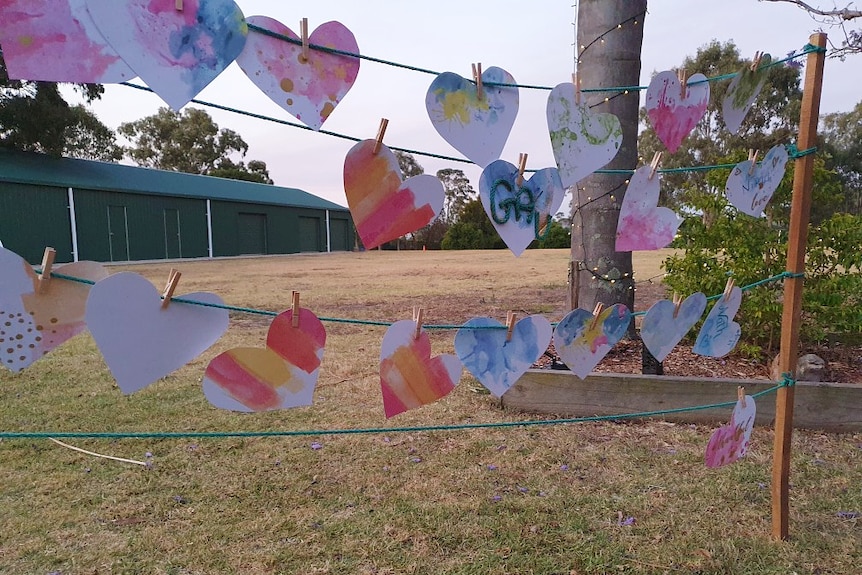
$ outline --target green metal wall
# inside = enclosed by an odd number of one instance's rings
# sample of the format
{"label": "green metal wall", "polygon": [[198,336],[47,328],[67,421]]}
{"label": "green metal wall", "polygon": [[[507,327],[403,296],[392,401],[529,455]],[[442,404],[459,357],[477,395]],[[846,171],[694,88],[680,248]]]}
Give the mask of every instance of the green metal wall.
{"label": "green metal wall", "polygon": [[8,183],[2,182],[0,186],[0,240],[6,248],[17,253],[33,265],[41,262],[45,247],[54,247],[57,253],[55,262],[69,262],[73,260],[67,189],[66,188]]}
{"label": "green metal wall", "polygon": [[78,234],[79,260],[116,261],[204,257],[208,256],[206,212],[206,200],[75,189],[74,193]]}
{"label": "green metal wall", "polygon": [[[251,254],[282,254],[304,252],[326,252],[326,211],[304,208],[233,202],[212,201],[213,256],[233,256]],[[330,212],[330,220],[342,222],[339,226],[346,229],[347,238],[338,244],[332,243],[333,251],[352,250],[352,225],[347,212]]]}

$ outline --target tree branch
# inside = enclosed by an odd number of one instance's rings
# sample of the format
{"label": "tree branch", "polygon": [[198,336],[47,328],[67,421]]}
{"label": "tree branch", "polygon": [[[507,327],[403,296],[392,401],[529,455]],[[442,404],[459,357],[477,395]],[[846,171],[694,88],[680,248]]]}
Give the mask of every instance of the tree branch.
{"label": "tree branch", "polygon": [[858,18],[862,18],[862,10],[852,9],[848,6],[842,9],[835,8],[830,10],[823,10],[810,5],[801,0],[760,0],[770,2],[782,2],[794,4],[812,14],[832,18],[840,19],[846,21]]}

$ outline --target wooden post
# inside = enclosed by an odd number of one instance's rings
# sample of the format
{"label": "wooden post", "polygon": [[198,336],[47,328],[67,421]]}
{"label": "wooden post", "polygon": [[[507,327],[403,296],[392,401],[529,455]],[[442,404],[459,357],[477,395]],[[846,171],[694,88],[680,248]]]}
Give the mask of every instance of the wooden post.
{"label": "wooden post", "polygon": [[[794,387],[783,387],[777,392],[772,481],[772,534],[775,539],[787,539],[789,535],[789,480],[794,401]],[[811,202],[814,155],[810,154],[796,159],[795,166],[786,270],[793,273],[803,273],[804,269]],[[779,365],[780,373],[788,373],[795,379],[801,317],[803,277],[785,279]],[[810,52],[807,58],[797,146],[799,150],[805,150],[815,146],[821,94],[825,52]],[[827,37],[823,32],[811,35],[809,42],[813,45],[825,49]]]}

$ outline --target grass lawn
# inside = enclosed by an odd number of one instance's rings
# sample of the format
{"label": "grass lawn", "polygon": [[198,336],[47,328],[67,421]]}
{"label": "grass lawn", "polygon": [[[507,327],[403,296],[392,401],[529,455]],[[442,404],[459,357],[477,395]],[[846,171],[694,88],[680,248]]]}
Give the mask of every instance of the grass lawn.
{"label": "grass lawn", "polygon": [[[770,537],[771,429],[756,428],[748,458],[734,465],[709,471],[702,458],[712,428],[648,421],[452,431],[253,438],[66,440],[79,448],[151,463],[146,467],[92,457],[41,439],[0,440],[0,574],[140,574],[505,574],[856,574],[862,568],[862,435],[795,434],[791,481],[791,541],[774,543]],[[439,402],[385,421],[377,367],[384,327],[325,321],[328,337],[313,407],[261,414],[238,414],[212,409],[200,391],[202,373],[214,355],[238,346],[263,347],[270,317],[233,313],[228,334],[196,361],[134,395],[122,396],[88,334],[77,337],[18,375],[0,370],[0,430],[151,432],[310,430],[518,421],[537,417],[502,411],[466,372],[455,391]],[[410,319],[413,306],[423,306],[428,324],[461,323],[474,316],[489,315],[504,321],[507,309],[560,319],[564,312],[568,250],[528,251],[518,259],[504,252],[374,252],[179,263],[183,275],[176,293],[211,290],[232,305],[280,311],[289,307],[291,289],[301,291],[303,304],[321,317],[392,321]],[[157,264],[120,267],[142,274],[162,288],[171,265]],[[660,275],[660,254],[635,262],[637,280]],[[453,331],[432,331],[434,352],[452,352]]]}

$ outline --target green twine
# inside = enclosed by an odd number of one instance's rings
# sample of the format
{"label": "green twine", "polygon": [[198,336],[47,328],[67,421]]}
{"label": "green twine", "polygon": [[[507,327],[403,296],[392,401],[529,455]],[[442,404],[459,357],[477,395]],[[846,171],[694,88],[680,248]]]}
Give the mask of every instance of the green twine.
{"label": "green twine", "polygon": [[[513,191],[512,185],[505,179],[501,178],[495,181],[490,190],[490,196],[489,201],[491,209],[492,219],[498,224],[502,225],[507,223],[513,214],[516,221],[520,221],[524,217],[527,223],[531,223],[535,213],[535,199],[531,190],[525,187],[521,186],[513,197],[507,198],[498,203],[496,200],[496,191],[499,186],[503,187],[511,194]],[[499,216],[497,212],[498,207],[504,211],[504,216]]]}
{"label": "green twine", "polygon": [[[423,426],[309,430],[259,431],[172,432],[0,432],[0,439],[37,439],[60,438],[116,439],[168,439],[191,438],[244,438],[371,434],[469,430],[543,426],[649,418],[664,415],[723,408],[736,406],[737,400],[719,403],[689,407],[603,416],[540,420]],[[784,380],[765,390],[751,395],[752,398],[758,398],[794,384],[789,375]]]}

